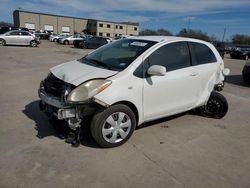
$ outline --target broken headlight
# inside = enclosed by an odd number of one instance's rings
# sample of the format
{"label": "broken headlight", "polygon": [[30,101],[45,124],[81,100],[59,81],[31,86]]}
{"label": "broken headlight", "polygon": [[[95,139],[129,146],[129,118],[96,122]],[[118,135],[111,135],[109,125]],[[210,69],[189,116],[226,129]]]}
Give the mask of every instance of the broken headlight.
{"label": "broken headlight", "polygon": [[72,91],[70,93],[67,99],[67,102],[72,103],[81,103],[86,101],[99,93],[105,89],[109,86],[110,86],[112,82],[108,80],[98,79],[96,80],[91,80],[84,83],[76,88]]}

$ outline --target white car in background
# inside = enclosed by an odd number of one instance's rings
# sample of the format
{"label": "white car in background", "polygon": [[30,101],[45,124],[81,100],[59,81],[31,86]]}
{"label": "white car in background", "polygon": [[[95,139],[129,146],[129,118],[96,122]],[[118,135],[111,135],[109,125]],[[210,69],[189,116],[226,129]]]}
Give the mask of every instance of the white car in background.
{"label": "white car in background", "polygon": [[90,126],[92,135],[96,142],[102,147],[113,147],[118,146],[124,143],[129,139],[136,127],[146,122],[180,113],[194,109],[204,116],[214,118],[221,118],[225,116],[228,110],[228,103],[224,96],[219,93],[223,88],[224,77],[229,74],[229,69],[224,69],[224,63],[220,55],[213,45],[204,41],[187,38],[156,36],[142,36],[140,37],[131,37],[107,44],[88,54],[81,59],[62,64],[52,68],[47,78],[42,81],[39,88],[40,106],[41,110],[46,111],[49,116],[65,121],[72,131],[74,136],[69,136],[68,141],[75,145],[79,145],[81,136],[81,130],[86,126],[82,123],[87,117],[92,116],[92,120]]}
{"label": "white car in background", "polygon": [[35,35],[30,33],[31,32],[19,30],[13,30],[11,31],[10,31],[0,35],[0,46],[9,45],[28,45],[32,47],[36,47],[40,44],[40,40]]}

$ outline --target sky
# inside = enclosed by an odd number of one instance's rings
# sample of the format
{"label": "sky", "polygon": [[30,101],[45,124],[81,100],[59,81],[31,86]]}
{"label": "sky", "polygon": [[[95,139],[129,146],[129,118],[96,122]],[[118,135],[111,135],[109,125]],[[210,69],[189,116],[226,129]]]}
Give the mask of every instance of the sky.
{"label": "sky", "polygon": [[0,0],[0,21],[5,21],[13,23],[13,19],[12,12],[16,9],[43,13],[54,14],[104,20],[121,22],[125,21],[138,22],[140,23],[140,30],[148,29],[152,29],[156,30],[162,28],[168,30],[174,34],[178,33],[182,28],[188,28],[205,32],[210,36],[214,35],[216,37],[221,40],[226,27],[226,32],[225,39],[229,40],[233,34],[241,34],[250,35],[250,0]]}

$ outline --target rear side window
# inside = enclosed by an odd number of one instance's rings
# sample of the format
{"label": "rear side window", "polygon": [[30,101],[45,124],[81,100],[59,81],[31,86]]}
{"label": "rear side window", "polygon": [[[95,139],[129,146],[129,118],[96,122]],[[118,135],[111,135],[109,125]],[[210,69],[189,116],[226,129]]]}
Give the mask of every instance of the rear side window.
{"label": "rear side window", "polygon": [[27,32],[21,32],[21,35],[24,36],[29,36],[31,35]]}
{"label": "rear side window", "polygon": [[217,60],[214,54],[210,48],[204,44],[192,42],[189,42],[189,46],[191,51],[192,57],[192,61],[193,65],[198,65],[210,63],[216,62]]}
{"label": "rear side window", "polygon": [[151,54],[148,59],[149,65],[149,66],[156,65],[160,65],[166,67],[167,71],[171,71],[183,68],[189,67],[190,65],[190,58],[188,46],[187,42],[177,42],[175,43],[168,44],[166,45],[161,47]]}

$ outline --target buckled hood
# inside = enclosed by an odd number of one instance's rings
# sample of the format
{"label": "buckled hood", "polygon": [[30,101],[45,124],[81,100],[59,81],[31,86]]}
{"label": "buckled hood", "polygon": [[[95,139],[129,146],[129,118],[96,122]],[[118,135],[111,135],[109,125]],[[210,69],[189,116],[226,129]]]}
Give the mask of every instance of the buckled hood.
{"label": "buckled hood", "polygon": [[77,86],[88,80],[94,79],[98,79],[102,78],[104,79],[114,75],[118,73],[117,71],[110,70],[102,68],[103,67],[98,67],[85,64],[76,60],[74,60],[54,67],[50,69],[51,73],[58,78],[66,82],[74,85]]}

